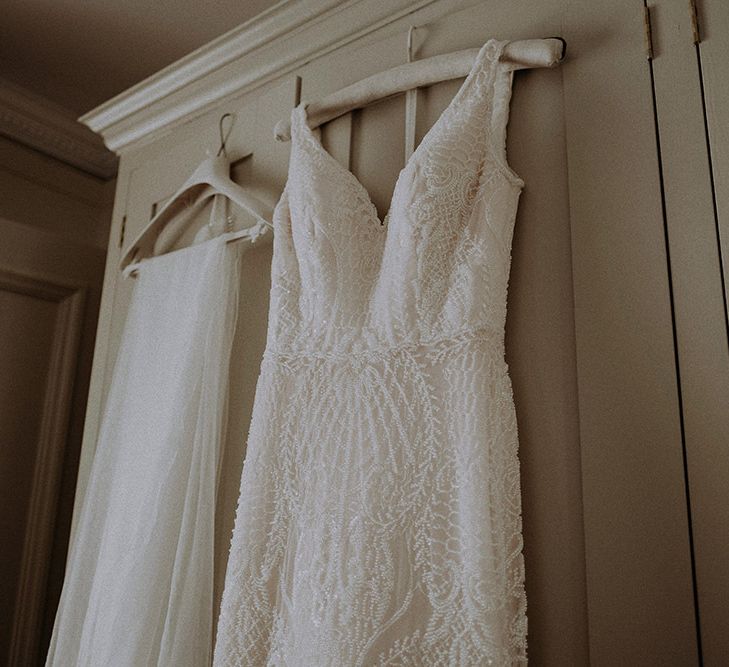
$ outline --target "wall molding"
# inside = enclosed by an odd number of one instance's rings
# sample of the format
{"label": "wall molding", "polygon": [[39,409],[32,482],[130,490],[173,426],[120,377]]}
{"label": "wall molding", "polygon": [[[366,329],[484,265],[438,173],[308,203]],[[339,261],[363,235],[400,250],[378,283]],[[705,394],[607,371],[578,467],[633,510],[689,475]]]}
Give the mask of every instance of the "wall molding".
{"label": "wall molding", "polygon": [[140,142],[149,140],[229,99],[286,74],[306,63],[425,6],[432,4],[438,0],[390,0],[386,3],[376,0],[284,0],[275,6],[167,67],[79,118],[90,129],[102,135],[107,146],[119,154]]}
{"label": "wall molding", "polygon": [[117,168],[117,157],[106,148],[100,138],[78,121],[71,112],[47,99],[5,79],[0,79],[0,134],[95,176],[107,180],[115,176]]}
{"label": "wall molding", "polygon": [[38,640],[41,631],[61,480],[83,320],[86,292],[84,287],[68,285],[53,278],[33,277],[12,271],[0,270],[0,288],[57,304],[54,332],[48,369],[48,374],[29,504],[9,651],[9,665],[29,665],[38,662]]}

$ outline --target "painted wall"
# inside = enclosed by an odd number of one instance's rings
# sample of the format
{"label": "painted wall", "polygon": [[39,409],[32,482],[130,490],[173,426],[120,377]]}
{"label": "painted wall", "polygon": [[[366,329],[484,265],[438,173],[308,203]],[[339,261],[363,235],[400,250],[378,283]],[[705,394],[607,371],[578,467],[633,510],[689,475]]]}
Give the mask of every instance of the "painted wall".
{"label": "painted wall", "polygon": [[101,180],[5,138],[0,138],[0,544],[0,664],[33,665],[39,660],[48,641],[63,577],[88,389],[115,182]]}

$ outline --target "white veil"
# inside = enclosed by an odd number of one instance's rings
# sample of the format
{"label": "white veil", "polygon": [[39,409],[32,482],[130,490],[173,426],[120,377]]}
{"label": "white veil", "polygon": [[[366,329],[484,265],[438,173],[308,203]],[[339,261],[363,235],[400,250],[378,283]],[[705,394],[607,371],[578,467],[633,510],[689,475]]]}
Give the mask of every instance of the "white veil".
{"label": "white veil", "polygon": [[245,243],[227,244],[225,235],[141,263],[113,375],[88,484],[70,551],[65,580],[47,661],[50,666],[105,665],[144,667],[150,665],[200,666],[210,664],[212,636],[214,514],[220,449],[224,434],[228,370],[237,303],[238,261]]}

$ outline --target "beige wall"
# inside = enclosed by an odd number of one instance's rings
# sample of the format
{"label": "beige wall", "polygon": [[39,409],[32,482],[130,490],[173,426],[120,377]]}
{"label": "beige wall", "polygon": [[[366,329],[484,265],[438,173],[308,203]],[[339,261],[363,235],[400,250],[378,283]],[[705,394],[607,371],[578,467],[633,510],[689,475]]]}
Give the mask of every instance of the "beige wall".
{"label": "beige wall", "polygon": [[0,544],[0,588],[0,664],[33,665],[40,660],[49,637],[63,575],[83,427],[111,211],[114,183],[103,181],[10,140],[0,137]]}

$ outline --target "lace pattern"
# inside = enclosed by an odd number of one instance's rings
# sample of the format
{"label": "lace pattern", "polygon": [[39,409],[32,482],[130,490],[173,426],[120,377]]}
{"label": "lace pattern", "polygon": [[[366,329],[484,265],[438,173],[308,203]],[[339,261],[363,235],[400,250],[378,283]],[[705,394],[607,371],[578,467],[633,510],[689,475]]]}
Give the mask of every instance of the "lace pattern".
{"label": "lace pattern", "polygon": [[466,81],[400,173],[384,225],[363,185],[324,150],[315,133],[307,127],[305,106],[293,110],[292,149],[288,183],[274,214],[275,236],[268,342],[259,378],[219,623],[215,665],[506,665],[526,663],[526,628],[517,429],[512,390],[504,355],[504,331],[513,224],[522,181],[509,170],[502,153],[512,72],[498,60],[505,43],[491,40],[483,46]]}

